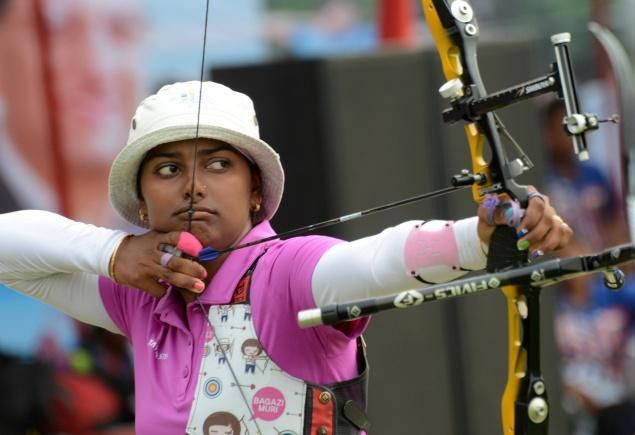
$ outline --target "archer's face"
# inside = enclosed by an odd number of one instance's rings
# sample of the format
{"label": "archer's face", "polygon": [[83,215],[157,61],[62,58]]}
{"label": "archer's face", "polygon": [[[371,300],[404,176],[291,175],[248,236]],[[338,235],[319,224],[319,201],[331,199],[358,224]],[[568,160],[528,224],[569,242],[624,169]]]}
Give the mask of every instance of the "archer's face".
{"label": "archer's face", "polygon": [[140,188],[142,199],[142,208],[147,214],[151,229],[163,232],[188,230],[188,210],[192,193],[192,176],[195,171],[192,227],[191,232],[206,246],[210,246],[216,249],[223,249],[236,244],[252,227],[250,208],[254,203],[260,202],[260,185],[259,178],[251,168],[244,156],[230,146],[222,142],[208,139],[198,139],[196,162],[194,157],[195,140],[187,140],[160,145],[150,151],[142,164],[140,171]]}

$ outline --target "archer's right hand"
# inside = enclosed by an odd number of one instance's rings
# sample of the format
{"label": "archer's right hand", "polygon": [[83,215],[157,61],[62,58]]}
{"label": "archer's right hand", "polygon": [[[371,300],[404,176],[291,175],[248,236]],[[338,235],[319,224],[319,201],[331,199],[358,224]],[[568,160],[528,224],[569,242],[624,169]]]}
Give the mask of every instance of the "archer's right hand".
{"label": "archer's right hand", "polygon": [[137,288],[155,297],[160,298],[166,293],[167,284],[199,294],[205,289],[206,269],[198,262],[167,253],[160,249],[161,243],[177,247],[182,239],[182,232],[161,233],[154,231],[150,231],[142,235],[126,237],[115,252],[114,263],[112,269],[114,273],[113,279],[118,283],[133,288]]}

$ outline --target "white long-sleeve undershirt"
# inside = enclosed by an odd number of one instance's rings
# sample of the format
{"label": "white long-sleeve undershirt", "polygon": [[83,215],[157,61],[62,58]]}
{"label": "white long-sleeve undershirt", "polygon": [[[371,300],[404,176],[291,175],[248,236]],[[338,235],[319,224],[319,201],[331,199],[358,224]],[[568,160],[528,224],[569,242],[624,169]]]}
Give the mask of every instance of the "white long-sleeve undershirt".
{"label": "white long-sleeve undershirt", "polygon": [[[312,284],[314,300],[318,306],[374,297],[426,286],[411,276],[406,265],[405,245],[416,225],[436,231],[447,222],[436,220],[426,222],[422,225],[422,221],[411,221],[386,229],[379,234],[357,240],[353,242],[338,244],[324,253],[317,265],[313,275]],[[484,269],[486,258],[480,245],[477,230],[478,219],[474,217],[457,221],[453,225],[454,240],[449,239],[446,243],[456,243],[458,250],[458,267],[454,271],[450,265],[439,265],[435,268],[429,268],[427,276],[422,277],[437,282],[446,282],[460,277],[469,271]]]}
{"label": "white long-sleeve undershirt", "polygon": [[[0,215],[0,282],[17,291],[44,302],[81,321],[120,333],[106,311],[99,293],[98,276],[108,276],[108,265],[113,251],[126,233],[73,221],[56,214],[44,211],[28,210]],[[316,304],[322,305],[390,293],[404,289],[418,287],[404,269],[404,242],[413,224],[408,222],[386,230],[379,234],[351,242],[338,244],[327,251],[319,262],[313,276],[312,288]],[[485,264],[476,232],[476,218],[457,221],[454,226],[454,233],[459,252],[459,264],[466,269],[481,269]],[[455,273],[441,277],[448,280],[459,276]]]}
{"label": "white long-sleeve undershirt", "polygon": [[36,210],[27,210],[0,215],[0,282],[13,289],[30,297],[40,300],[81,321],[108,329],[113,332],[120,332],[107,314],[99,294],[98,275],[108,276],[108,264],[113,250],[126,233],[73,221],[53,213]]}

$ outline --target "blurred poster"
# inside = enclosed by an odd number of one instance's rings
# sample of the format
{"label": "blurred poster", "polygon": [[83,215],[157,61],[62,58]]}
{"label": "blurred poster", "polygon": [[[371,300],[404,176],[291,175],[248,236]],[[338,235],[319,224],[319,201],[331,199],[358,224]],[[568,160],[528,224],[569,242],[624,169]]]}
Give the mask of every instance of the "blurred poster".
{"label": "blurred poster", "polygon": [[[107,182],[111,161],[126,143],[130,119],[141,98],[166,83],[179,80],[199,80],[201,67],[206,1],[146,0],[0,0],[0,213],[23,209],[42,209],[56,212],[87,223],[136,231],[118,217],[109,205]],[[260,61],[268,56],[267,43],[261,38],[264,9],[264,0],[238,0],[230,2],[210,2],[205,72],[204,77],[209,79],[211,66]],[[42,312],[38,302],[10,294],[0,286],[0,351],[11,351],[24,356],[38,348],[38,336],[44,337],[46,328],[40,328],[41,334],[34,330],[36,323],[29,321],[30,313]],[[72,349],[73,341],[66,332],[62,347]],[[64,323],[55,314],[55,323]]]}
{"label": "blurred poster", "polygon": [[0,169],[2,210],[33,208],[57,211],[76,219],[102,225],[113,225],[113,215],[107,201],[107,179],[110,163],[125,142],[130,118],[137,104],[141,87],[140,58],[142,23],[139,6],[128,0],[89,1],[75,0],[47,0],[27,1],[5,0],[0,25]]}

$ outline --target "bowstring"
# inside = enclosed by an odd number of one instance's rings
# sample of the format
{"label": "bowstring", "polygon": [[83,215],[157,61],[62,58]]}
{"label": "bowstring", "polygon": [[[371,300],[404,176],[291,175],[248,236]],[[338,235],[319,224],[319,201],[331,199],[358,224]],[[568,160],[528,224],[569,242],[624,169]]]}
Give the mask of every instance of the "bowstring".
{"label": "bowstring", "polygon": [[206,46],[207,39],[208,23],[210,0],[206,0],[206,5],[204,21],[204,26],[202,50],[200,69],[200,74],[198,102],[195,134],[194,143],[194,150],[192,176],[190,194],[190,201],[188,211],[188,232],[191,232],[192,226],[193,212],[194,214],[193,206],[195,191],[196,170],[199,135],[200,121],[202,101],[203,84],[205,64]]}
{"label": "bowstring", "polygon": [[[210,0],[205,0],[205,6],[204,29],[203,36],[202,53],[200,67],[200,80],[196,124],[196,128],[194,142],[194,152],[192,166],[192,175],[188,213],[188,232],[192,232],[193,206],[195,193],[196,179],[197,155],[198,151],[201,111],[202,103],[203,83],[205,67],[205,61],[210,4]],[[214,327],[210,319],[210,311],[205,309],[199,293],[196,297],[196,300],[219,345],[219,347],[240,393],[242,399],[259,434],[263,434],[262,433],[252,409],[242,388],[231,362],[221,344]]]}

